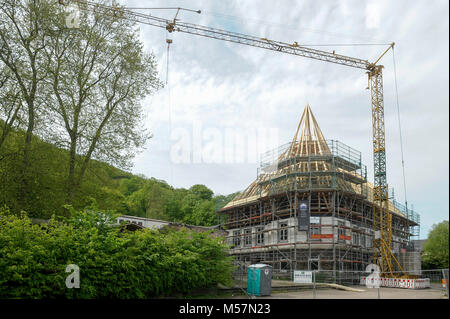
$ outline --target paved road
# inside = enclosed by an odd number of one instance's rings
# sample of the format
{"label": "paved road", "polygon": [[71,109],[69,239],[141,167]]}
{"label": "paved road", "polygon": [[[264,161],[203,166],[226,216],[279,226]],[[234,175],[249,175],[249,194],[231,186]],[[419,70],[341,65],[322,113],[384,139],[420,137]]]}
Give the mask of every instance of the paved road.
{"label": "paved road", "polygon": [[[394,288],[380,288],[380,299],[436,299],[447,298],[441,289],[421,289],[421,290]],[[378,299],[378,293],[377,289],[371,289],[359,286],[353,286],[352,288],[364,290],[361,292],[346,291],[334,289],[320,289],[316,290],[316,299]],[[310,299],[314,298],[312,290],[302,290],[276,293],[278,292],[273,292],[271,296],[264,297],[260,297],[257,299]],[[235,296],[234,298],[247,298],[244,296]]]}

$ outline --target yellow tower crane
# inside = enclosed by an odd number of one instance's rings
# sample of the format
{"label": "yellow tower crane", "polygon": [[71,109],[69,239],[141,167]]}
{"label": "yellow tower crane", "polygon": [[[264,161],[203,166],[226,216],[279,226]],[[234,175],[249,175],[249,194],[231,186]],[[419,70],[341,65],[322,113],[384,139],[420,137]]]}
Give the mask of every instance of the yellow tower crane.
{"label": "yellow tower crane", "polygon": [[392,43],[375,62],[371,63],[367,60],[336,54],[335,51],[329,52],[305,47],[296,42],[290,44],[259,37],[179,21],[177,17],[180,10],[184,10],[201,13],[201,11],[179,8],[166,8],[177,10],[175,18],[171,20],[134,11],[130,8],[104,5],[89,1],[81,0],[59,0],[61,4],[76,3],[81,10],[108,15],[114,18],[120,18],[165,29],[169,32],[181,32],[260,48],[342,65],[365,70],[368,75],[369,88],[371,93],[372,127],[373,137],[374,173],[374,193],[373,224],[375,232],[375,238],[373,243],[374,253],[374,263],[380,267],[380,275],[386,277],[399,277],[396,268],[400,271],[401,275],[405,277],[404,270],[392,252],[391,248],[392,238],[392,214],[389,210],[388,187],[386,176],[386,158],[384,112],[382,65],[377,64],[380,60],[396,43]]}

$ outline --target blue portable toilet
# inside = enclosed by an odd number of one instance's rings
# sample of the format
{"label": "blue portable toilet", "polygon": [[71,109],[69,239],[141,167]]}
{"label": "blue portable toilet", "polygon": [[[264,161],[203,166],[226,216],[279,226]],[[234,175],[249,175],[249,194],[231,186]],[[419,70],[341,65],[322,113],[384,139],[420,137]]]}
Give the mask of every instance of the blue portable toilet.
{"label": "blue portable toilet", "polygon": [[248,267],[247,294],[251,295],[260,296],[267,296],[271,294],[272,266],[265,264],[253,264]]}

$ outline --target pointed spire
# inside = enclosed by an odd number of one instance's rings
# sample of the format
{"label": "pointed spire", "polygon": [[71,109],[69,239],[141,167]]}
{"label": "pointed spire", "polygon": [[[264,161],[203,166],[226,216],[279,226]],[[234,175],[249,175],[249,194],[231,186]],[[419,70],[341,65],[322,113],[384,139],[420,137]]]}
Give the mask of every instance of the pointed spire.
{"label": "pointed spire", "polygon": [[[270,188],[274,186],[267,182],[276,176],[289,176],[290,172],[330,171],[332,165],[323,159],[317,158],[310,161],[298,160],[289,161],[289,159],[299,156],[300,157],[331,154],[331,152],[309,104],[307,104],[302,114],[295,134],[288,148],[278,156],[277,160],[271,163],[273,169],[267,172],[263,170],[257,179],[225,206],[226,208],[245,203],[246,200],[253,200],[259,196],[265,196],[270,192]],[[287,187],[282,183],[304,183],[307,177],[291,177],[284,179],[278,184],[275,182],[276,187]],[[330,174],[319,177],[318,182],[327,185],[332,184],[329,180]],[[353,190],[351,183],[342,180],[339,185],[342,189],[349,190]],[[278,165],[284,161],[283,165]]]}
{"label": "pointed spire", "polygon": [[286,157],[297,156],[304,156],[318,154],[330,153],[329,149],[322,132],[312,112],[311,108],[309,104],[307,104],[300,119],[299,125],[292,141]]}

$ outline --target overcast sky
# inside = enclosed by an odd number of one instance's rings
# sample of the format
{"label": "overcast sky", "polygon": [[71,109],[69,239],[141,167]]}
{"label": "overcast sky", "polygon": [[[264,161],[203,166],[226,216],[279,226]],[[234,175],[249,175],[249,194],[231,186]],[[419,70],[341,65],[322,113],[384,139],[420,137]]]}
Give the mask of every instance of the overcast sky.
{"label": "overcast sky", "polygon": [[[143,102],[147,115],[146,125],[154,135],[143,152],[135,158],[133,172],[164,180],[176,187],[189,187],[195,184],[205,184],[217,194],[226,194],[245,189],[256,177],[260,153],[292,140],[305,104],[309,103],[326,138],[338,140],[362,152],[363,163],[367,164],[369,180],[373,181],[372,138],[370,99],[365,71],[361,70],[183,33],[168,34],[164,29],[141,25],[141,34],[146,50],[156,56],[161,79],[166,82],[167,50],[166,37],[173,40],[170,50],[168,86]],[[296,42],[306,45],[341,44],[383,44],[394,42],[406,176],[407,200],[421,215],[421,237],[425,238],[432,225],[449,217],[449,143],[448,139],[449,93],[449,1],[277,1],[247,1],[165,0],[146,1],[120,0],[122,4],[131,7],[182,7],[202,10],[202,14],[181,11],[178,17],[183,21],[290,43]],[[389,186],[395,189],[395,198],[401,202],[405,201],[401,160],[398,118],[395,90],[393,52],[389,51],[380,62],[384,67],[384,87],[387,154],[387,177]],[[373,61],[386,49],[388,45],[354,46],[335,46],[317,48]],[[151,10],[152,15],[173,19],[175,11]],[[233,141],[233,134],[241,138]]]}

